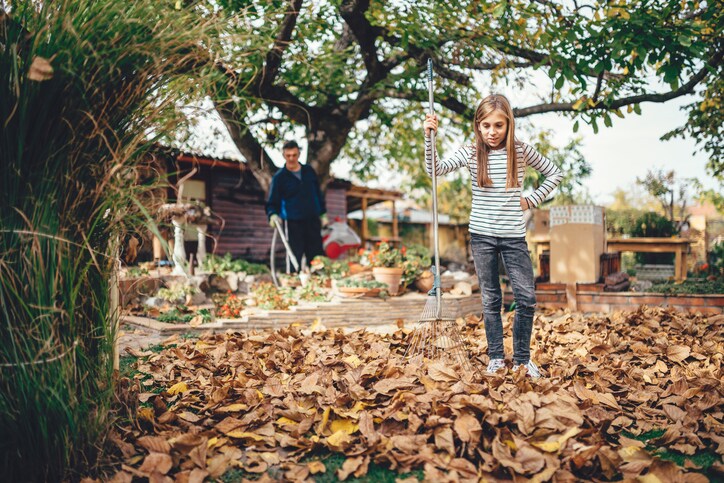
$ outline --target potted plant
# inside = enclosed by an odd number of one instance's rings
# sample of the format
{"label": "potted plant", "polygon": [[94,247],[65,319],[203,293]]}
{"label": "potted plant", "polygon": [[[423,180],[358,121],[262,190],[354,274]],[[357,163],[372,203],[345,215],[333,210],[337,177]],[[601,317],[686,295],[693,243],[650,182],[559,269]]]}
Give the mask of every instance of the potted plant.
{"label": "potted plant", "polygon": [[377,244],[377,248],[368,254],[368,258],[373,268],[372,272],[375,280],[387,284],[389,295],[397,295],[399,291],[404,271],[403,262],[403,254],[401,250],[396,248],[384,241]]}
{"label": "potted plant", "polygon": [[339,294],[345,296],[377,296],[383,291],[381,290],[389,288],[387,284],[376,280],[366,280],[358,278],[354,278],[350,277],[337,280],[336,284],[336,288]]}

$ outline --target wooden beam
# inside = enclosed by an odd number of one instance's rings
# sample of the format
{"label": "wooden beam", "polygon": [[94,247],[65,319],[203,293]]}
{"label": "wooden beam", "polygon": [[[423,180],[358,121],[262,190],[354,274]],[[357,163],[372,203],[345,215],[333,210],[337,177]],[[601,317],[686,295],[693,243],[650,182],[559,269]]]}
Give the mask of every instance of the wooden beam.
{"label": "wooden beam", "polygon": [[398,224],[397,216],[396,211],[396,207],[395,200],[392,200],[392,206],[391,210],[392,214],[392,232],[393,238],[398,239],[399,239]]}
{"label": "wooden beam", "polygon": [[363,196],[362,199],[362,217],[361,238],[362,238],[361,242],[361,246],[365,248],[368,235],[367,220],[367,216],[366,212],[367,208],[367,198]]}

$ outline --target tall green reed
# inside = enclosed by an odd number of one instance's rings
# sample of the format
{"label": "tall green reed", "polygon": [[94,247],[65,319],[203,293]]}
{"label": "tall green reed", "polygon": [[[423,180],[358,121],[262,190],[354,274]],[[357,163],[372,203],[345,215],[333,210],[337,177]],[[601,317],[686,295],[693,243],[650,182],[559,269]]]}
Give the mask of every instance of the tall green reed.
{"label": "tall green reed", "polygon": [[73,0],[35,1],[6,1],[7,11],[0,10],[0,436],[0,473],[6,481],[58,481],[69,476],[72,469],[86,471],[108,426],[112,392],[113,351],[117,313],[112,313],[109,281],[116,265],[117,241],[122,232],[149,223],[150,206],[141,209],[154,185],[136,183],[149,147],[183,121],[169,114],[181,97],[197,89],[203,81],[188,74],[211,75],[215,69],[208,54],[215,28],[192,8],[174,9],[174,2],[147,0]]}

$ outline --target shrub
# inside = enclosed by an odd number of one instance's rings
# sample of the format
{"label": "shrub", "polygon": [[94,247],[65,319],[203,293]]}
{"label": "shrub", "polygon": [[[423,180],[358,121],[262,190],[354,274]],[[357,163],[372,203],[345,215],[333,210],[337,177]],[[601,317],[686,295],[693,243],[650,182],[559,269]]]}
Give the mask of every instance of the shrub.
{"label": "shrub", "polygon": [[[630,235],[634,237],[652,237],[667,238],[676,234],[676,229],[673,223],[669,219],[664,216],[654,212],[648,212],[637,218],[635,223],[631,230]],[[675,255],[668,253],[636,253],[636,259],[637,263],[646,264],[673,264]]]}

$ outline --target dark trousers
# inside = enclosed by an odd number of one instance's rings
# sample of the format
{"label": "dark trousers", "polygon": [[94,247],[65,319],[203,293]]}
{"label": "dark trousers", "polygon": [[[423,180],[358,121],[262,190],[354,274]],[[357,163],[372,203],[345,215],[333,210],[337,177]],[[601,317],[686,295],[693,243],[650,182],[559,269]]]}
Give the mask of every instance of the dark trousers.
{"label": "dark trousers", "polygon": [[501,312],[502,304],[502,294],[499,280],[498,255],[501,255],[511,283],[516,305],[513,332],[513,361],[517,364],[526,364],[530,359],[530,345],[536,300],[533,269],[525,238],[507,238],[478,235],[473,233],[471,237],[471,247],[482,295],[484,324],[488,346],[488,354],[491,359],[504,359],[503,340],[503,332]]}
{"label": "dark trousers", "polygon": [[308,265],[315,256],[324,255],[321,231],[321,223],[319,217],[315,217],[302,220],[287,220],[288,232],[288,241],[293,253],[301,267],[302,257],[304,254]]}

